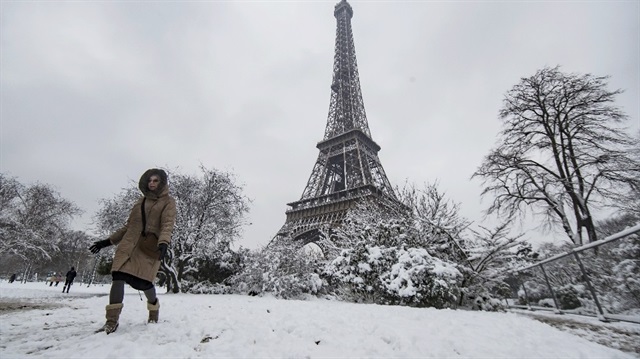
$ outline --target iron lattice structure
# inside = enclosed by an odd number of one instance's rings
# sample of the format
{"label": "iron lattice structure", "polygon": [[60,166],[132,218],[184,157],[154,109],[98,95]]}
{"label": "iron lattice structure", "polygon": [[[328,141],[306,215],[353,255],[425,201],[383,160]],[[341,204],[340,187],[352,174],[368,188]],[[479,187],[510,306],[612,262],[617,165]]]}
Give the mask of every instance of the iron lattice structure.
{"label": "iron lattice structure", "polygon": [[388,179],[378,156],[381,147],[372,139],[367,119],[360,84],[351,21],[354,12],[347,0],[343,0],[335,6],[334,15],[337,21],[337,27],[330,104],[326,128],[323,139],[316,146],[320,152],[309,179],[300,200],[288,204],[291,208],[286,211],[286,222],[277,235],[289,235],[294,238],[307,237],[322,226],[338,226],[348,210],[358,202],[366,198],[378,203],[397,204],[398,200]]}

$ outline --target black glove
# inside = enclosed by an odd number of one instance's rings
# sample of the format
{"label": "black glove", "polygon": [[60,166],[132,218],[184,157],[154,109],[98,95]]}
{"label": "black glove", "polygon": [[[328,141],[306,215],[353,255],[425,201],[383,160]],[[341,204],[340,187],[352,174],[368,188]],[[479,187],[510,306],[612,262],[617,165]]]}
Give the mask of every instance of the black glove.
{"label": "black glove", "polygon": [[160,251],[160,255],[159,259],[162,260],[165,256],[168,249],[168,245],[165,243],[161,243],[159,244],[158,245],[158,250]]}
{"label": "black glove", "polygon": [[97,254],[101,249],[112,245],[111,241],[108,239],[100,241],[98,241],[94,242],[89,248],[89,249],[93,254]]}

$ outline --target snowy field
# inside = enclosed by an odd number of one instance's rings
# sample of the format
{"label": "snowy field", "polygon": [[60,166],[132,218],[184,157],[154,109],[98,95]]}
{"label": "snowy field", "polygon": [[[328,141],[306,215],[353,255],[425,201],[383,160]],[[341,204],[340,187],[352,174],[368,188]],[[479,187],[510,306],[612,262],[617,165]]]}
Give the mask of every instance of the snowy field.
{"label": "snowy field", "polygon": [[[107,303],[108,284],[88,287],[76,283],[69,294],[61,294],[62,284],[51,288],[43,282],[21,284],[2,281],[0,285],[0,359],[34,357],[53,358],[368,358],[640,358],[637,354],[627,353],[601,345],[522,315],[511,313],[493,313],[355,304],[316,299],[309,301],[289,301],[267,298],[230,295],[160,294],[160,323],[146,325],[146,305],[137,292],[127,287],[119,329],[114,334],[94,333],[104,322],[104,307]],[[636,324],[617,323],[635,328],[640,340],[640,330]]]}

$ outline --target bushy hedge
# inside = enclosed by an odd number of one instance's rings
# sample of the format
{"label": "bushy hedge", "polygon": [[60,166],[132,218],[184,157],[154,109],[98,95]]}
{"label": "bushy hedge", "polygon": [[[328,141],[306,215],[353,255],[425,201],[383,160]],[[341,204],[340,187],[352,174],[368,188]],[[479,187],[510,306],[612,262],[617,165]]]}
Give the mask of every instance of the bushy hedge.
{"label": "bushy hedge", "polygon": [[315,257],[304,254],[299,244],[294,243],[289,245],[274,244],[261,251],[248,255],[244,260],[244,268],[224,282],[233,287],[233,293],[257,295],[267,292],[279,298],[288,299],[300,298],[307,294],[319,294],[324,287],[324,283],[318,274],[320,265]]}
{"label": "bushy hedge", "polygon": [[328,282],[341,290],[337,292],[349,297],[344,299],[359,301],[368,301],[380,304],[390,304],[442,308],[452,306],[456,301],[459,294],[459,282],[462,274],[452,265],[430,256],[424,248],[385,247],[381,246],[369,246],[362,242],[356,248],[343,251],[343,253],[326,266],[323,274],[328,277]]}
{"label": "bushy hedge", "polygon": [[578,297],[578,292],[574,286],[568,285],[557,290],[556,296],[559,303],[560,309],[567,310],[575,309],[581,307],[582,305]]}

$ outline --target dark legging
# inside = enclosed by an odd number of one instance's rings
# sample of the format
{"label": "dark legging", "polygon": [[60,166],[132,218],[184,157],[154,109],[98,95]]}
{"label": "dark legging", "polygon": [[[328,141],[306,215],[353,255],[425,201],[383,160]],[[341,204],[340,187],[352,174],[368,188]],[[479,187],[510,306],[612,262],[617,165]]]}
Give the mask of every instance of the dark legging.
{"label": "dark legging", "polygon": [[[112,285],[110,291],[109,300],[109,304],[122,303],[124,298],[124,290],[125,280],[113,280]],[[155,287],[153,285],[151,288],[144,291],[143,292],[147,298],[147,302],[150,303],[155,304],[157,300]]]}

